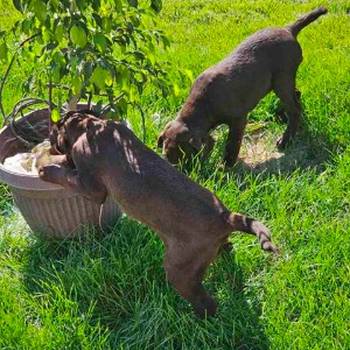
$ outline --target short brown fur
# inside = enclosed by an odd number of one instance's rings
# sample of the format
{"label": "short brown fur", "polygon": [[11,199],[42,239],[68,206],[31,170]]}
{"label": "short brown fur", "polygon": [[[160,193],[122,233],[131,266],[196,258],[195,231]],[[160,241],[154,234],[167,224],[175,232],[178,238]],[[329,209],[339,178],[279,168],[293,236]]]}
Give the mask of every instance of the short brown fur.
{"label": "short brown fur", "polygon": [[300,18],[295,23],[282,28],[270,28],[259,31],[248,38],[229,56],[214,66],[209,68],[199,76],[192,87],[190,94],[176,119],[168,124],[158,138],[158,146],[163,148],[163,152],[171,163],[176,163],[184,156],[188,157],[200,151],[205,146],[204,154],[208,154],[214,143],[209,134],[211,130],[222,124],[227,124],[229,129],[224,158],[227,165],[231,166],[236,162],[241,144],[248,114],[267,93],[273,90],[280,99],[288,116],[288,127],[277,143],[278,147],[283,149],[295,135],[299,127],[301,114],[300,93],[296,89],[295,77],[298,67],[302,61],[302,51],[296,37],[300,30],[328,11],[321,7]]}
{"label": "short brown fur", "polygon": [[51,135],[52,146],[56,153],[67,153],[67,168],[56,165],[43,167],[40,171],[40,176],[43,180],[56,183],[82,194],[99,203],[103,203],[108,193],[116,200],[126,214],[148,226],[158,233],[165,245],[165,253],[164,266],[168,279],[181,296],[192,304],[196,313],[201,317],[214,314],[216,310],[216,303],[203,287],[202,282],[206,269],[216,256],[221,247],[227,247],[227,240],[232,231],[240,231],[252,234],[257,236],[264,251],[276,252],[276,248],[271,242],[268,229],[260,222],[240,214],[231,213],[214,194],[191,180],[147,147],[123,124],[101,120],[85,114],[72,113],[57,125]]}

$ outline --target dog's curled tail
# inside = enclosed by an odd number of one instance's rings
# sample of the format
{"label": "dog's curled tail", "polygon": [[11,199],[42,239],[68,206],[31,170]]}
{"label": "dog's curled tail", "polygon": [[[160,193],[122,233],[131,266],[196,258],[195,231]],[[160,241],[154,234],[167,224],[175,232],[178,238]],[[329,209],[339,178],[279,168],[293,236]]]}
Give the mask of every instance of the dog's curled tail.
{"label": "dog's curled tail", "polygon": [[295,38],[301,30],[306,26],[313,22],[314,21],[319,17],[325,14],[329,11],[324,7],[320,7],[308,13],[301,17],[295,22],[294,23],[287,26],[287,28],[291,33]]}
{"label": "dog's curled tail", "polygon": [[227,220],[229,224],[232,231],[239,231],[255,235],[259,240],[260,245],[263,250],[277,254],[279,250],[272,244],[270,232],[266,226],[260,222],[252,218],[247,217],[241,214],[235,213],[229,213]]}

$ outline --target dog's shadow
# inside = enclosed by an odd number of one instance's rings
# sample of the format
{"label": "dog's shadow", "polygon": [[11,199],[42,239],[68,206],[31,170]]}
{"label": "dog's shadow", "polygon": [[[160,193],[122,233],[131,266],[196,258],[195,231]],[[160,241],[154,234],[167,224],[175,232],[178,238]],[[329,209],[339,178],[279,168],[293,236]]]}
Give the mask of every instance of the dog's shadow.
{"label": "dog's shadow", "polygon": [[278,151],[276,146],[272,152],[267,151],[260,159],[255,160],[243,158],[237,165],[238,172],[243,173],[248,171],[255,174],[262,173],[267,176],[277,174],[286,176],[297,170],[311,170],[317,173],[320,173],[324,170],[327,163],[331,158],[331,153],[327,148],[326,143],[312,139],[309,135],[303,134],[305,135],[299,135],[282,151]]}
{"label": "dog's shadow", "polygon": [[[243,275],[239,265],[235,261],[234,253],[222,252],[209,271],[205,284],[219,302],[218,316],[205,320],[199,320],[194,316],[188,303],[178,296],[166,281],[162,265],[163,259],[163,247],[161,242],[149,229],[124,217],[108,234],[101,236],[94,232],[80,239],[60,242],[37,237],[30,247],[29,258],[22,272],[25,287],[39,302],[42,295],[46,301],[42,307],[60,310],[65,305],[76,305],[76,309],[72,314],[72,320],[84,318],[92,327],[97,324],[109,333],[108,341],[112,347],[125,343],[130,336],[138,338],[141,349],[145,329],[155,329],[154,334],[150,335],[153,344],[162,343],[167,348],[190,348],[195,343],[207,342],[213,348],[268,349],[268,340],[264,333],[264,329],[259,320],[261,309],[258,303],[251,304],[246,300]],[[150,342],[149,337],[143,346]],[[61,298],[68,299],[66,304]],[[199,337],[195,342],[193,337]]]}
{"label": "dog's shadow", "polygon": [[304,171],[312,171],[318,174],[324,171],[327,164],[332,158],[332,153],[327,145],[327,141],[321,138],[315,139],[306,131],[296,136],[285,149],[281,151],[277,149],[276,142],[281,132],[272,132],[267,129],[255,134],[247,134],[244,139],[240,152],[239,159],[235,166],[227,168],[224,164],[222,157],[224,153],[225,143],[225,138],[222,134],[217,137],[217,143],[211,157],[205,162],[201,163],[197,160],[184,170],[188,175],[195,169],[202,179],[206,179],[217,173],[218,168],[223,172],[229,173],[240,178],[248,174],[264,179],[274,175],[287,177],[297,170]]}
{"label": "dog's shadow", "polygon": [[[209,275],[207,279],[208,288],[213,291],[219,306],[218,316],[219,320],[214,325],[219,326],[225,325],[225,328],[233,327],[234,331],[231,338],[227,344],[231,349],[270,349],[270,343],[265,331],[265,326],[262,320],[262,308],[260,303],[261,299],[261,292],[250,286],[247,286],[246,277],[244,277],[244,270],[241,265],[237,261],[235,251],[228,252],[224,251],[219,256],[213,266],[209,270]],[[260,259],[265,259],[262,255]]]}

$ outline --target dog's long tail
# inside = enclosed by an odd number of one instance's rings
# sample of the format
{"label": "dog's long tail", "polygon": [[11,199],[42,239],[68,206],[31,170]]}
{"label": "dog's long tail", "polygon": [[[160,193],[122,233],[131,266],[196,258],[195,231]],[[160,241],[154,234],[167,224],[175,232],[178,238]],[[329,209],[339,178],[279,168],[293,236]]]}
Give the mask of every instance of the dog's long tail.
{"label": "dog's long tail", "polygon": [[325,14],[329,11],[324,7],[320,7],[308,13],[301,17],[295,22],[294,23],[287,26],[286,28],[291,32],[294,37],[296,37],[301,30],[306,26],[313,22],[314,21],[319,17]]}
{"label": "dog's long tail", "polygon": [[278,253],[278,249],[272,244],[270,232],[266,226],[260,222],[252,218],[247,217],[241,214],[235,213],[230,213],[227,218],[227,221],[232,231],[239,231],[255,235],[259,240],[262,249],[266,251],[274,253]]}

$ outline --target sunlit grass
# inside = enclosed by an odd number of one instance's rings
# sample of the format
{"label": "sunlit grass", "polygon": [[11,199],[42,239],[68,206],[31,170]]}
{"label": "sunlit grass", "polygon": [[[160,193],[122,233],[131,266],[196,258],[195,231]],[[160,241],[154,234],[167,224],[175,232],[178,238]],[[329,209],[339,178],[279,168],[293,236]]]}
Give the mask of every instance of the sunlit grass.
{"label": "sunlit grass", "polygon": [[[225,128],[214,133],[218,141],[211,158],[204,164],[183,170],[192,178],[216,193],[229,208],[257,217],[270,226],[274,240],[281,250],[281,256],[275,259],[263,253],[254,238],[241,235],[233,236],[234,252],[220,256],[208,272],[206,286],[220,303],[217,318],[201,321],[194,317],[188,304],[179,297],[166,282],[162,264],[163,246],[157,236],[144,226],[125,218],[103,237],[88,232],[81,241],[48,242],[33,235],[13,208],[6,190],[1,186],[0,251],[0,348],[13,349],[250,349],[350,349],[350,343],[350,192],[350,93],[350,24],[348,12],[350,0],[323,1],[331,12],[305,29],[299,37],[305,55],[296,80],[301,91],[305,118],[304,132],[276,163],[266,155],[258,168],[251,172],[242,162],[231,171],[225,171],[221,165]],[[297,16],[319,5],[318,1],[286,1],[268,0],[240,1],[169,0],[164,3],[161,25],[173,39],[173,47],[161,57],[170,60],[174,67],[192,70],[195,76],[225,56],[245,37],[260,28],[292,22]],[[175,100],[165,101],[156,91],[143,98],[147,104],[148,145],[155,148],[157,134],[167,120],[173,117],[191,87],[186,85]],[[246,138],[260,150],[263,146],[273,154],[275,138],[283,131],[273,118],[276,99],[271,93],[251,114],[250,120],[262,125],[266,141],[254,140],[251,127]],[[5,103],[8,109],[20,94],[14,90],[22,73],[18,68],[8,86]],[[15,14],[3,0],[0,28],[7,27]],[[130,116],[135,130],[141,136],[138,114]]]}

